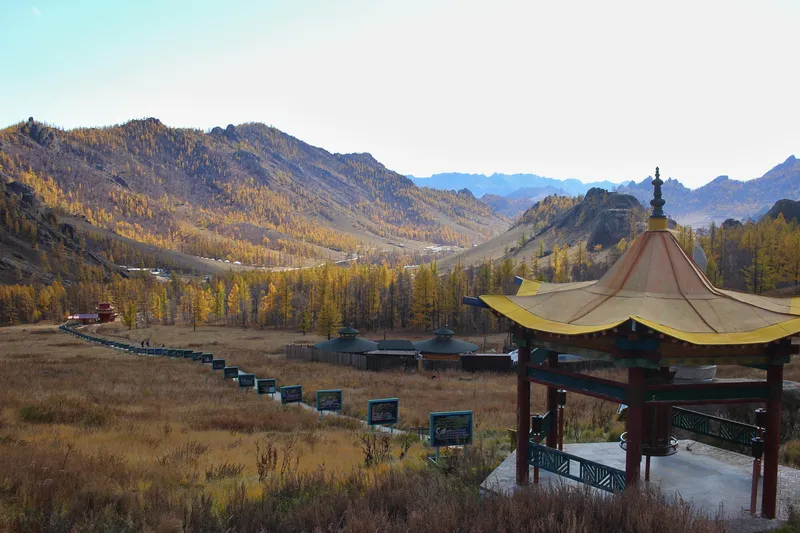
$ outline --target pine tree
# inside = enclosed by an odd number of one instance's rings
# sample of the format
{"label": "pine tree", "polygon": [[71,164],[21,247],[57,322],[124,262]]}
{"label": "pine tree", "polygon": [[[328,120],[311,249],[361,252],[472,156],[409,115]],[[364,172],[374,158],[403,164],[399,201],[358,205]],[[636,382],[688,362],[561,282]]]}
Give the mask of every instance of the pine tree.
{"label": "pine tree", "polygon": [[122,320],[123,324],[131,330],[136,324],[136,317],[137,311],[135,302],[132,300],[128,300],[124,305],[123,309]]}

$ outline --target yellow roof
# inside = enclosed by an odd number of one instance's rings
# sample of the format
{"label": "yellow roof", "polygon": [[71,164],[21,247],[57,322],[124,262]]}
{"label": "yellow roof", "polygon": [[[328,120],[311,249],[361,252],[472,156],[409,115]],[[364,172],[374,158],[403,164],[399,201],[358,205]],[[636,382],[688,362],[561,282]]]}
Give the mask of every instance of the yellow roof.
{"label": "yellow roof", "polygon": [[647,327],[683,341],[701,345],[738,345],[770,342],[800,333],[800,298],[773,298],[715,288],[693,261],[682,249],[671,233],[651,224],[652,229],[644,233],[599,281],[557,284],[524,280],[515,296],[488,295],[479,297],[491,308],[527,329],[562,335],[579,335],[612,329],[631,319]]}

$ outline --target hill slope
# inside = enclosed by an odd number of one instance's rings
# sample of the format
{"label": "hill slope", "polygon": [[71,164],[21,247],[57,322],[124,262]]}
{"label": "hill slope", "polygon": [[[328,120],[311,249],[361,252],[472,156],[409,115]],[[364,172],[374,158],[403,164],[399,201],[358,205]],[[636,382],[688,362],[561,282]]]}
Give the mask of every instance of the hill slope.
{"label": "hill slope", "polygon": [[432,243],[464,246],[485,240],[509,226],[469,193],[421,190],[405,177],[387,169],[368,154],[334,154],[309,145],[274,128],[255,123],[216,129],[206,133],[197,130],[169,128],[153,117],[112,127],[61,130],[30,120],[0,131],[0,181],[26,183],[51,207],[60,213],[84,217],[91,224],[147,245],[203,257],[227,258],[247,264],[269,266],[309,263],[324,258],[342,258],[344,254],[391,247],[389,241],[410,246]]}
{"label": "hill slope", "polygon": [[466,266],[489,260],[497,260],[507,256],[521,260],[529,260],[549,253],[555,245],[571,248],[581,244],[585,250],[601,255],[605,253],[599,251],[611,248],[624,238],[629,239],[637,235],[642,227],[646,212],[637,199],[632,196],[608,191],[598,188],[588,190],[586,197],[550,196],[538,202],[524,213],[516,224],[506,232],[460,254],[442,259],[438,263],[441,269],[448,269],[459,261]]}

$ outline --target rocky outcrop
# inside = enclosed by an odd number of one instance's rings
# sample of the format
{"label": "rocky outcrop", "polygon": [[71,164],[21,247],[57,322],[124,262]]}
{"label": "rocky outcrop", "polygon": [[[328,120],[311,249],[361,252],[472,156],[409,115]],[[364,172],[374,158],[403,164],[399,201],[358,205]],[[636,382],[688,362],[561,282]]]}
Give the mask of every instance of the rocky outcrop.
{"label": "rocky outcrop", "polygon": [[794,220],[800,221],[800,201],[795,201],[787,199],[783,199],[776,202],[767,212],[765,216],[775,219],[781,214],[787,222]]}
{"label": "rocky outcrop", "polygon": [[21,129],[25,133],[33,140],[40,145],[44,147],[50,147],[56,140],[56,131],[53,129],[35,121],[31,116]]}
{"label": "rocky outcrop", "polygon": [[631,234],[631,224],[640,219],[643,212],[643,208],[637,199],[630,195],[611,192],[598,188],[592,188],[587,193],[582,202],[571,209],[557,222],[556,227],[560,229],[570,230],[583,228],[588,231],[587,247],[593,247],[599,244],[605,247],[616,245],[622,238],[628,238]]}
{"label": "rocky outcrop", "polygon": [[6,193],[14,194],[20,197],[24,207],[38,208],[39,202],[32,187],[17,181],[13,181],[5,184]]}

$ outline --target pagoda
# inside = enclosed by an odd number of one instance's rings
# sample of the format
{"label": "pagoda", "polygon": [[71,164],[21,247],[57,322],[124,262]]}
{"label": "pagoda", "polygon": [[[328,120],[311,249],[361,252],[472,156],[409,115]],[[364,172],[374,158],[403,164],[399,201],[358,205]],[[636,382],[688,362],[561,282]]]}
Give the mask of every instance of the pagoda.
{"label": "pagoda", "polygon": [[97,320],[100,323],[110,323],[115,321],[117,314],[112,304],[108,302],[102,302],[97,304],[96,308]]}
{"label": "pagoda", "polygon": [[[800,298],[774,298],[715,288],[667,228],[658,167],[652,184],[655,188],[648,228],[599,281],[550,283],[518,279],[517,295],[489,295],[465,299],[466,304],[486,308],[510,321],[513,338],[518,347],[516,484],[528,484],[530,465],[541,466],[536,457],[545,457],[557,444],[562,391],[569,391],[627,405],[626,430],[620,444],[625,454],[625,472],[604,471],[592,481],[590,467],[580,480],[593,485],[614,483],[614,475],[627,487],[639,484],[641,459],[646,456],[649,476],[649,456],[667,456],[678,452],[677,442],[671,435],[674,406],[735,403],[760,403],[767,407],[757,434],[763,436],[764,470],[761,514],[768,518],[776,517],[783,367],[798,350],[790,338],[800,332]],[[708,381],[684,383],[674,380],[670,366],[739,365],[765,370],[763,379],[750,381]],[[611,362],[627,370],[627,382],[604,379],[559,368],[558,355],[567,353]],[[531,439],[530,382],[547,385],[547,427],[540,430],[546,444]]]}

